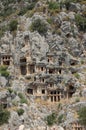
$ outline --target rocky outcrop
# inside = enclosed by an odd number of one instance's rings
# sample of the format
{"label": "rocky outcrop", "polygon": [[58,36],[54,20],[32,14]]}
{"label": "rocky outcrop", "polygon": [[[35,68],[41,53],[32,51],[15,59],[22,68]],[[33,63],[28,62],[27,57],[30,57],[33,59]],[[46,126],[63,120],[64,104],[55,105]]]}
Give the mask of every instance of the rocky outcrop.
{"label": "rocky outcrop", "polygon": [[[30,0],[29,2],[25,1],[14,1],[14,3],[5,3],[1,0],[0,7],[0,13],[5,10],[5,4],[14,9],[16,14],[13,13],[13,16],[3,18],[0,24],[0,27],[7,26],[12,19],[17,19],[18,23],[17,30],[12,32],[8,30],[1,36],[0,41],[0,67],[6,66],[7,71],[9,71],[8,78],[5,70],[3,75],[1,67],[0,70],[0,102],[4,108],[10,110],[11,115],[7,125],[1,126],[1,130],[9,130],[7,129],[14,130],[16,129],[21,130],[54,130],[52,129],[59,130],[64,130],[64,128],[71,130],[71,123],[78,120],[77,114],[76,114],[78,110],[82,107],[86,106],[86,102],[84,101],[86,96],[86,65],[85,67],[86,61],[86,35],[85,30],[81,30],[82,23],[80,20],[81,26],[76,19],[76,15],[79,14],[85,18],[86,5],[84,4],[70,2],[68,8],[66,3],[64,3],[57,9],[52,10],[50,6],[49,8],[49,3],[45,1],[38,1]],[[39,18],[46,26],[47,30],[45,35],[43,34],[41,35],[37,30],[33,31],[31,29],[32,23]],[[55,124],[51,127],[48,126],[45,118],[49,115],[53,113],[55,111],[57,120],[56,120]],[[25,110],[23,114],[19,116],[17,110],[21,109]],[[58,120],[59,116],[63,117],[59,125]],[[3,27],[0,31],[0,35],[3,30]]]}

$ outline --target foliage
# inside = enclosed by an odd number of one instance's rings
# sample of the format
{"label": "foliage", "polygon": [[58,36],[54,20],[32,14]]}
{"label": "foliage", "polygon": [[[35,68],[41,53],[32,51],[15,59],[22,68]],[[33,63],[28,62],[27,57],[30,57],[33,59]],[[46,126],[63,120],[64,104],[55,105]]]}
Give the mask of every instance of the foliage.
{"label": "foliage", "polygon": [[79,117],[79,121],[82,125],[86,126],[86,107],[84,107],[80,109],[78,113]]}
{"label": "foliage", "polygon": [[25,14],[27,12],[27,8],[23,8],[19,11],[18,15],[22,15],[21,16]]}
{"label": "foliage", "polygon": [[19,98],[23,98],[23,94],[22,93],[18,93]]}
{"label": "foliage", "polygon": [[64,0],[63,3],[64,4],[65,4],[67,10],[69,10],[71,3],[72,1],[74,3],[78,1],[76,0]]}
{"label": "foliage", "polygon": [[81,76],[77,73],[75,73],[74,75],[78,80],[80,77]]}
{"label": "foliage", "polygon": [[86,10],[82,12],[83,16],[86,17]]}
{"label": "foliage", "polygon": [[85,61],[81,60],[81,64],[84,64],[84,62]]}
{"label": "foliage", "polygon": [[23,115],[24,111],[21,107],[20,109],[17,110],[17,112],[19,116]]}
{"label": "foliage", "polygon": [[47,21],[49,24],[53,24],[53,19],[52,18],[48,18]]}
{"label": "foliage", "polygon": [[4,10],[0,13],[0,16],[4,17],[4,18],[10,15],[16,11],[11,7],[5,6]]}
{"label": "foliage", "polygon": [[9,27],[10,31],[14,31],[17,30],[18,21],[16,20],[12,20],[9,25]]}
{"label": "foliage", "polygon": [[5,34],[3,33],[9,29],[9,27],[7,26],[4,26],[0,27],[0,38]]}
{"label": "foliage", "polygon": [[58,2],[51,2],[53,1],[49,2],[49,9],[53,9],[53,10],[61,8],[60,7],[60,6]]}
{"label": "foliage", "polygon": [[21,102],[22,104],[25,103],[27,104],[27,99],[25,99],[24,97],[20,100],[20,104]]}
{"label": "foliage", "polygon": [[33,3],[30,3],[27,7],[23,8],[22,7],[18,14],[19,15],[23,15],[28,11],[33,10],[33,9],[35,6],[36,2],[31,2]]}
{"label": "foliage", "polygon": [[58,123],[62,123],[62,122],[64,115],[62,113],[58,118]]}
{"label": "foliage", "polygon": [[14,100],[12,102],[13,107],[14,106],[18,106],[18,101]]}
{"label": "foliage", "polygon": [[76,97],[75,102],[80,102],[80,100],[81,99],[77,98]]}
{"label": "foliage", "polygon": [[9,93],[11,94],[13,91],[13,89],[9,88],[8,89]]}
{"label": "foliage", "polygon": [[7,71],[7,67],[5,66],[0,66],[0,72],[1,76],[3,76],[7,78],[8,76],[9,78],[9,72]]}
{"label": "foliage", "polygon": [[31,30],[34,31],[38,31],[40,33],[38,34],[45,35],[48,29],[47,30],[47,26],[41,19],[37,19],[33,21],[31,26]]}
{"label": "foliage", "polygon": [[3,110],[0,106],[0,125],[3,125],[4,123],[8,123],[8,121],[10,117],[10,112],[6,110]]}
{"label": "foliage", "polygon": [[1,76],[3,76],[7,78],[8,76],[9,78],[9,72],[7,71],[2,71],[1,74]]}
{"label": "foliage", "polygon": [[6,71],[7,70],[7,66],[0,66],[0,71]]}
{"label": "foliage", "polygon": [[34,2],[28,5],[28,10],[32,10],[35,6],[36,2]]}
{"label": "foliage", "polygon": [[26,103],[27,105],[27,100],[26,99],[23,95],[22,93],[18,93],[18,95],[20,98],[20,103],[23,103],[21,104]]}
{"label": "foliage", "polygon": [[3,5],[5,6],[16,2],[16,0],[3,0]]}
{"label": "foliage", "polygon": [[69,10],[70,5],[70,1],[68,0],[66,0],[64,4],[65,4],[67,10]]}
{"label": "foliage", "polygon": [[56,114],[54,113],[50,114],[52,115],[47,116],[46,120],[48,125],[51,126],[56,122]]}
{"label": "foliage", "polygon": [[27,11],[26,16],[26,17],[30,17],[31,18],[34,14],[35,11],[33,10],[29,10],[31,11]]}
{"label": "foliage", "polygon": [[60,102],[57,107],[59,108],[57,109],[61,109],[62,108],[62,104]]}
{"label": "foliage", "polygon": [[31,3],[25,8],[21,8],[21,9],[18,14],[19,15],[24,15],[28,10],[32,10],[35,6],[35,2],[32,3]]}
{"label": "foliage", "polygon": [[86,18],[80,15],[80,14],[76,14],[78,15],[75,15],[75,19],[76,23],[80,30],[81,31],[86,31]]}

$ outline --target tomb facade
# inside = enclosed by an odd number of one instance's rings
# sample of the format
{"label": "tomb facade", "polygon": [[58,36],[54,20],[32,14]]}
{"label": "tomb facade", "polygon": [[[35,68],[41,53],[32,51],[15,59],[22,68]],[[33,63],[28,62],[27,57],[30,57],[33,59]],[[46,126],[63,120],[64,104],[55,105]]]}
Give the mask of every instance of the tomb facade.
{"label": "tomb facade", "polygon": [[2,54],[1,52],[0,57],[0,64],[3,65],[9,66],[13,64],[13,59],[11,54],[2,53],[4,54]]}

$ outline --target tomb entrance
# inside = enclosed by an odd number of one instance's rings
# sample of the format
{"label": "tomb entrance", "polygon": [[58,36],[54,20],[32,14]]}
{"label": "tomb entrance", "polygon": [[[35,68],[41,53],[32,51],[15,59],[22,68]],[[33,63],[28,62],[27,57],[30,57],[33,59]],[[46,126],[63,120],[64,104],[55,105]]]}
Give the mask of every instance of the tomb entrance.
{"label": "tomb entrance", "polygon": [[26,58],[21,58],[20,61],[20,65],[21,75],[26,75],[27,73],[27,63]]}

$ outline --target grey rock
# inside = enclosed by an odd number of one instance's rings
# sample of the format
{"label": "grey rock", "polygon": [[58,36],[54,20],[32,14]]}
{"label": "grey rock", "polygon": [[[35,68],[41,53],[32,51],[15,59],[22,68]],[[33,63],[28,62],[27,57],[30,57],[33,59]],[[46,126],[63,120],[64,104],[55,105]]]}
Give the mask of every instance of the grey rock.
{"label": "grey rock", "polygon": [[81,5],[78,3],[71,3],[70,8],[69,6],[69,10],[74,11],[80,11],[81,9]]}
{"label": "grey rock", "polygon": [[65,34],[66,35],[70,33],[71,33],[71,31],[70,22],[68,21],[63,21],[61,25],[61,29]]}
{"label": "grey rock", "polygon": [[82,92],[82,96],[85,97],[86,97],[86,88],[84,88]]}
{"label": "grey rock", "polygon": [[68,15],[69,19],[72,21],[76,20],[75,19],[75,12],[69,12]]}
{"label": "grey rock", "polygon": [[0,86],[2,87],[6,87],[6,85],[8,81],[5,77],[1,76],[0,77]]}
{"label": "grey rock", "polygon": [[2,90],[4,91],[0,91],[0,99],[7,99],[5,98],[9,97],[9,93],[8,90]]}

